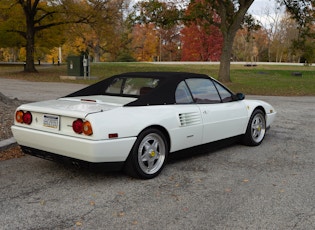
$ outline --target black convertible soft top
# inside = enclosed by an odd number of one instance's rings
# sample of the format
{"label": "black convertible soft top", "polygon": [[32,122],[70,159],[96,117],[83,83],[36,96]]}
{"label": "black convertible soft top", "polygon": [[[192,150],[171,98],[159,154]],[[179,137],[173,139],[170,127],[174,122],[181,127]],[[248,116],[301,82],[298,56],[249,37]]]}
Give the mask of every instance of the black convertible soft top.
{"label": "black convertible soft top", "polygon": [[[136,96],[138,99],[124,106],[133,106],[156,105],[171,104],[175,104],[175,92],[178,84],[182,81],[189,78],[204,78],[209,79],[209,75],[183,72],[130,72],[113,76],[78,91],[68,95],[66,97],[90,96],[93,95],[112,95],[105,92],[108,87],[115,81],[122,78],[153,78],[159,80],[159,84],[154,88],[145,94]],[[116,96],[129,96],[127,95],[113,95]]]}

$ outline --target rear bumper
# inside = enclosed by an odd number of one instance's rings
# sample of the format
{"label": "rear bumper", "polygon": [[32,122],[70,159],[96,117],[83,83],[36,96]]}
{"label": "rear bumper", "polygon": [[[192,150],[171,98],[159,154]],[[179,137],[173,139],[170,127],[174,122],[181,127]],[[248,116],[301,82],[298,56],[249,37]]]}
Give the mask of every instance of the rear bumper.
{"label": "rear bumper", "polygon": [[48,152],[45,151],[24,146],[20,146],[25,154],[27,154],[47,160],[58,162],[65,164],[69,164],[88,169],[92,170],[103,171],[118,171],[123,169],[124,163],[125,162],[111,162],[93,163],[72,158]]}
{"label": "rear bumper", "polygon": [[41,155],[42,158],[49,158],[44,156],[53,154],[70,158],[93,163],[112,162],[124,162],[127,158],[130,151],[136,139],[136,137],[106,140],[90,140],[67,136],[35,130],[17,126],[12,126],[12,130],[14,137],[19,145],[23,146],[24,150],[29,149],[28,153],[37,156]]}

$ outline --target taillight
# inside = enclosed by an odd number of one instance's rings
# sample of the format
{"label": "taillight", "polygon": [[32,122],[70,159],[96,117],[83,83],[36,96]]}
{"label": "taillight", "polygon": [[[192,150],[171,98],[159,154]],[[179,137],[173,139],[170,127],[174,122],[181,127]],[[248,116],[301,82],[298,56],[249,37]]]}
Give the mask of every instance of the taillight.
{"label": "taillight", "polygon": [[81,134],[83,130],[83,121],[82,119],[78,119],[74,121],[72,125],[73,131],[76,133]]}
{"label": "taillight", "polygon": [[29,111],[25,112],[24,112],[20,110],[16,112],[15,118],[18,123],[23,123],[29,125],[32,123],[32,115]]}
{"label": "taillight", "polygon": [[85,121],[83,124],[83,133],[86,135],[92,135],[93,133],[92,127],[90,122],[89,121]]}
{"label": "taillight", "polygon": [[24,112],[22,111],[17,111],[15,117],[17,122],[19,123],[23,123],[23,118]]}
{"label": "taillight", "polygon": [[92,127],[90,122],[88,121],[83,121],[82,119],[78,119],[76,120],[72,123],[72,125],[73,131],[78,134],[80,134],[84,133],[86,135],[92,135],[93,133]]}
{"label": "taillight", "polygon": [[29,125],[30,124],[32,123],[32,114],[29,112],[25,112],[27,113],[24,113],[23,117],[23,121],[24,123]]}

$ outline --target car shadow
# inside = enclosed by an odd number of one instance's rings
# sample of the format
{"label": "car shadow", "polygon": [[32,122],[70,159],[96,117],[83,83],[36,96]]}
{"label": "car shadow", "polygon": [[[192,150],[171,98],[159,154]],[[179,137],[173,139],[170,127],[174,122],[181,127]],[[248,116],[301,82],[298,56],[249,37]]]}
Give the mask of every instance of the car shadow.
{"label": "car shadow", "polygon": [[206,154],[213,154],[218,151],[228,147],[230,147],[239,143],[241,137],[237,136],[238,137],[234,137],[214,142],[194,147],[189,148],[184,150],[177,151],[170,154],[168,158],[168,164],[175,164],[175,163],[180,161],[184,161],[191,158],[198,157],[202,156]]}
{"label": "car shadow", "polygon": [[[70,159],[63,158],[57,160],[49,161],[55,163],[49,166],[65,170],[69,173],[75,175],[80,175],[84,177],[94,177],[93,181],[97,178],[126,178],[132,179],[125,174],[122,169],[123,165],[119,167],[113,167],[116,165],[106,164],[89,164],[83,163],[79,161],[73,161]],[[170,165],[189,160],[192,158],[201,157],[206,156],[204,155],[214,154],[219,151],[233,146],[239,143],[240,137],[235,137],[217,141],[212,143],[194,147],[174,152],[169,155],[167,164]]]}

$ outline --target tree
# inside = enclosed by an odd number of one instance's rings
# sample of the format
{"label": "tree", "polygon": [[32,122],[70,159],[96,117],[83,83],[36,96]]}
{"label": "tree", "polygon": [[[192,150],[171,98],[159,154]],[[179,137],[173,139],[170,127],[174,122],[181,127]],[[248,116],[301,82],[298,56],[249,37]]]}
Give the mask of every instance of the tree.
{"label": "tree", "polygon": [[132,44],[133,50],[134,50],[133,54],[134,58],[138,61],[153,61],[154,57],[158,56],[158,49],[159,43],[158,39],[157,32],[154,28],[154,24],[146,24],[142,25],[138,24],[134,26],[132,37],[133,35]]}
{"label": "tree", "polygon": [[129,20],[133,23],[137,24],[138,23],[143,24],[150,23],[154,23],[158,27],[165,29],[170,28],[177,24],[181,19],[181,15],[182,11],[177,7],[176,3],[167,2],[163,2],[158,0],[150,0],[146,1],[140,1],[134,6],[135,10],[129,15]]}
{"label": "tree", "polygon": [[249,33],[246,28],[238,31],[234,40],[233,47],[233,59],[234,61],[238,61],[253,62],[258,60],[258,56],[259,52],[256,42],[256,37],[254,33]]}
{"label": "tree", "polygon": [[180,58],[182,45],[181,42],[181,31],[180,33],[181,27],[176,25],[168,29],[160,31],[162,40],[160,43],[161,47],[161,51],[160,55],[162,60],[164,61],[168,61],[181,60]]}
{"label": "tree", "polygon": [[294,61],[294,56],[296,55],[300,56],[302,54],[296,50],[294,52],[293,46],[294,42],[296,39],[298,35],[296,22],[289,17],[287,13],[283,15],[277,26],[277,30],[274,31],[270,45],[270,53],[272,58],[271,61],[280,62],[287,61],[285,62],[291,61],[289,62]]}
{"label": "tree", "polygon": [[[25,72],[38,72],[35,68],[34,62],[35,40],[37,35],[40,35],[41,32],[50,28],[71,23],[84,23],[92,21],[95,14],[91,13],[90,9],[101,10],[104,1],[91,1],[95,3],[92,7],[89,1],[63,0],[20,0],[11,1],[7,0],[3,0],[2,6],[4,7],[1,10],[5,12],[21,10],[24,14],[18,14],[18,17],[9,17],[4,20],[6,29],[6,32],[19,34],[25,41],[26,53],[26,59]],[[23,20],[20,15],[24,15]],[[85,7],[81,6],[85,3]],[[97,5],[99,7],[92,8]]]}
{"label": "tree", "polygon": [[298,27],[298,34],[297,39],[294,40],[293,47],[295,51],[303,53],[304,57],[308,57],[307,61],[312,62],[314,58],[312,58],[314,47],[312,44],[315,37],[314,29],[314,25],[315,19],[314,20],[315,13],[314,9],[315,5],[315,0],[304,0],[300,1],[292,0],[279,0],[282,4],[286,6],[287,11],[290,13],[292,18],[297,21]]}
{"label": "tree", "polygon": [[22,25],[24,24],[18,23],[15,22],[22,22],[24,18],[23,17],[23,13],[21,8],[15,7],[10,10],[6,10],[8,5],[12,2],[8,0],[5,0],[7,1],[1,0],[0,3],[0,38],[1,36],[0,43],[0,47],[4,48],[9,47],[21,47],[25,44],[25,40],[18,34],[13,32],[7,32],[13,29],[17,29]]}
{"label": "tree", "polygon": [[129,1],[124,0],[108,1],[90,1],[87,3],[81,2],[81,7],[85,9],[83,13],[87,15],[93,15],[93,18],[89,18],[89,20],[84,23],[70,24],[67,29],[68,33],[67,40],[65,45],[72,48],[74,54],[87,53],[97,62],[105,59],[105,54],[109,60],[115,60],[120,52],[121,48],[122,39],[124,31],[124,21],[123,17],[124,9],[124,4]]}
{"label": "tree", "polygon": [[176,54],[180,45],[179,34],[179,30],[178,24],[180,23],[182,11],[175,2],[164,2],[157,0],[150,0],[148,1],[143,1],[139,2],[134,6],[134,10],[129,16],[129,20],[132,25],[143,24],[152,24],[155,26],[154,31],[156,29],[159,40],[159,56],[158,60],[172,60]]}
{"label": "tree", "polygon": [[281,30],[280,26],[281,22],[282,12],[281,4],[279,2],[275,1],[273,5],[271,4],[266,5],[262,10],[262,15],[263,15],[260,20],[263,29],[268,36],[268,62],[273,62],[271,61],[279,60],[278,57],[274,57],[273,54],[275,53],[273,49],[273,48],[277,48],[277,46],[274,46],[274,41],[278,40],[279,41],[280,36],[279,31]]}
{"label": "tree", "polygon": [[[25,39],[26,55],[26,66],[25,71],[30,72],[36,72],[34,64],[35,37],[38,32],[47,28],[56,25],[50,22],[49,18],[51,18],[55,11],[49,8],[46,2],[41,2],[38,0],[33,1],[29,0],[24,1],[22,0],[18,0],[16,1],[5,1],[6,7],[5,11],[9,12],[12,11],[18,13],[16,18],[12,16],[6,19],[6,32],[11,33],[15,33],[19,35]],[[25,14],[24,21],[21,15]],[[23,14],[17,12],[21,10]]]}
{"label": "tree", "polygon": [[[209,25],[216,25],[220,30],[222,34],[223,38],[223,43],[220,61],[220,64],[218,77],[220,81],[225,82],[230,82],[230,64],[232,53],[233,42],[237,32],[241,27],[242,23],[244,22],[245,16],[249,8],[254,1],[255,0],[193,0],[191,3],[191,12],[187,20],[191,20],[200,18],[204,20],[208,21]],[[214,20],[213,15],[218,15],[221,20]]]}
{"label": "tree", "polygon": [[208,28],[198,25],[192,22],[191,24],[183,28],[181,32],[182,37],[181,42],[182,40],[182,56],[181,61],[217,61],[220,59],[222,46],[222,36],[218,28],[214,26],[209,26]]}
{"label": "tree", "polygon": [[300,1],[292,0],[277,0],[279,1],[284,5],[285,5],[287,10],[291,15],[297,22],[299,26],[299,30],[300,34],[299,34],[304,40],[304,36],[308,36],[312,34],[313,34],[308,26],[315,22],[315,18],[314,20],[315,13],[314,9],[315,5],[315,1],[313,0],[304,0]]}
{"label": "tree", "polygon": [[[22,12],[17,12],[16,10],[6,11],[1,11],[4,7],[5,2],[1,1],[0,2],[0,41],[1,53],[0,60],[3,61],[17,61],[19,57],[19,51],[21,47],[25,46],[25,42],[23,38],[17,34],[8,32],[6,30],[14,25],[13,21],[5,22],[10,18],[15,16],[17,19]],[[18,26],[18,24],[15,24],[15,26]]]}

